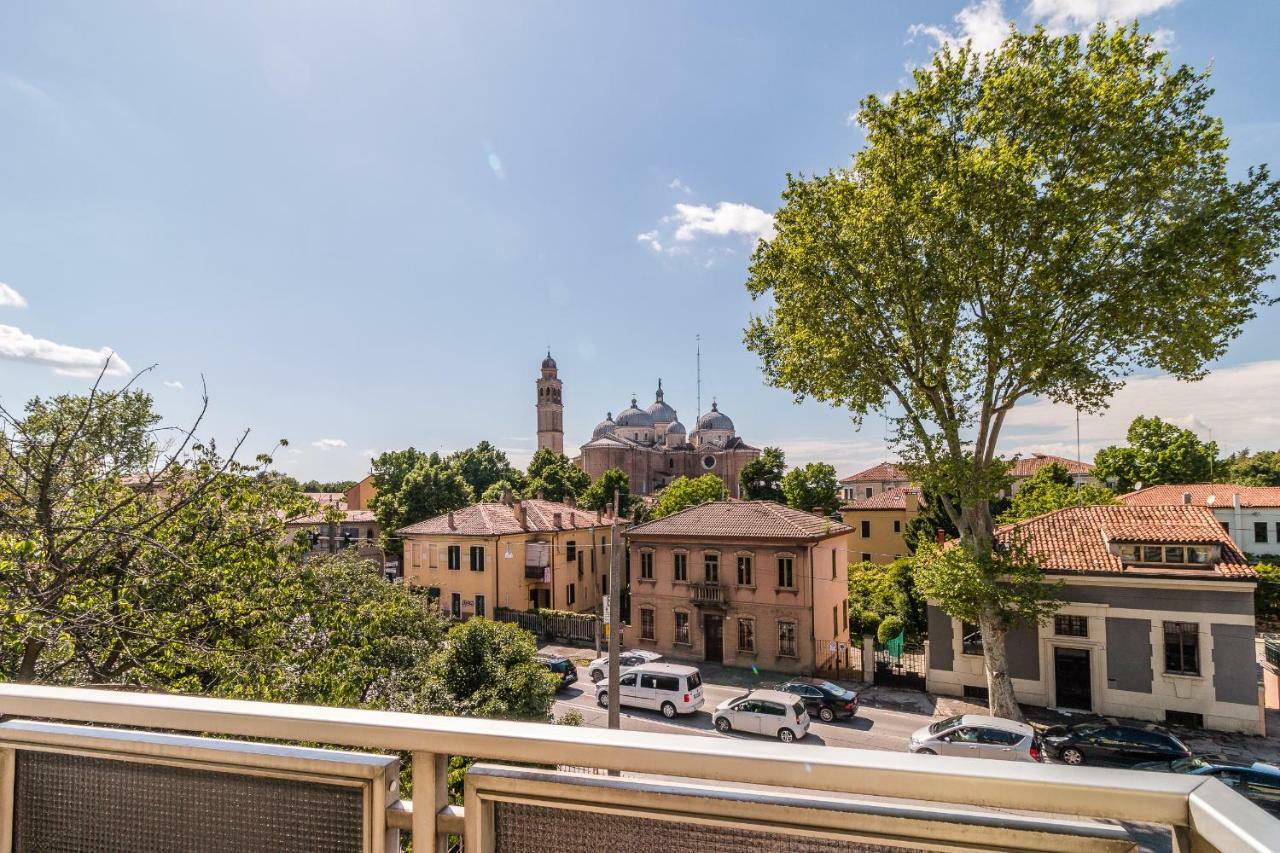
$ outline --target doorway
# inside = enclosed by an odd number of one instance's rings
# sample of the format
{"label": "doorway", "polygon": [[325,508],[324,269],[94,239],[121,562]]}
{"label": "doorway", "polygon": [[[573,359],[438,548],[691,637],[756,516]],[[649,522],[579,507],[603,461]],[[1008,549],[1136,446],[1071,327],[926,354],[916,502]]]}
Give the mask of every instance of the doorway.
{"label": "doorway", "polygon": [[1057,707],[1085,711],[1092,711],[1090,652],[1086,649],[1054,647],[1055,701]]}
{"label": "doorway", "polygon": [[723,662],[723,616],[707,614],[704,617],[705,660],[711,662]]}

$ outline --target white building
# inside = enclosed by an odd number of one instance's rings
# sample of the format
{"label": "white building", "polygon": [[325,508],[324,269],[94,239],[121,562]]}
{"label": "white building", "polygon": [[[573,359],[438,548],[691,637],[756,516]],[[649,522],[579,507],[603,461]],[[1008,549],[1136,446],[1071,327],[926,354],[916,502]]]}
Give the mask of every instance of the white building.
{"label": "white building", "polygon": [[1262,487],[1227,484],[1183,484],[1151,486],[1120,496],[1122,502],[1131,506],[1184,505],[1210,507],[1223,527],[1242,551],[1252,555],[1280,555],[1280,487]]}

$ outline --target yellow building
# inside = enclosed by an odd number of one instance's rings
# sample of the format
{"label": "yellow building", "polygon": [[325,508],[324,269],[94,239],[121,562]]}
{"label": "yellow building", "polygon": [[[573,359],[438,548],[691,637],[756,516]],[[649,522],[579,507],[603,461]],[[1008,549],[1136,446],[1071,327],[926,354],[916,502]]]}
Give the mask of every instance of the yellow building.
{"label": "yellow building", "polygon": [[601,588],[608,572],[609,516],[554,501],[507,499],[496,503],[480,503],[406,527],[397,532],[404,542],[404,577],[410,586],[426,588],[443,610],[460,619],[474,615],[491,616],[495,607],[519,610],[542,608],[594,613],[600,601]]}
{"label": "yellow building", "polygon": [[872,496],[849,502],[841,507],[841,516],[850,529],[848,550],[850,562],[870,562],[886,564],[908,553],[903,535],[908,523],[919,514],[920,489],[910,487],[896,487],[879,491]]}
{"label": "yellow building", "polygon": [[356,510],[365,510],[370,509],[369,504],[376,492],[373,482],[373,475],[369,474],[345,493],[345,501],[347,509]]}

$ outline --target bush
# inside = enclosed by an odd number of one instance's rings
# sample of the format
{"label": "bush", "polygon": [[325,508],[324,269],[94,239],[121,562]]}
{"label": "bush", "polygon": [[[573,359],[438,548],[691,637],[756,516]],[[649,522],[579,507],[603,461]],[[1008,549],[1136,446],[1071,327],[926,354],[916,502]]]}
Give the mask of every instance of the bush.
{"label": "bush", "polygon": [[593,622],[599,618],[596,614],[552,609],[540,608],[535,612],[540,616],[547,618],[583,618]]}
{"label": "bush", "polygon": [[877,629],[876,636],[878,641],[883,645],[903,633],[905,625],[904,620],[899,616],[895,614],[890,614],[882,619]]}
{"label": "bush", "polygon": [[1258,584],[1255,595],[1256,618],[1261,622],[1270,623],[1280,622],[1280,566],[1261,563],[1254,566],[1258,574]]}
{"label": "bush", "polygon": [[869,610],[863,610],[858,617],[858,624],[859,632],[864,635],[875,635],[881,621],[881,615],[875,611]]}
{"label": "bush", "polygon": [[556,725],[578,727],[583,725],[584,719],[582,715],[579,711],[572,709],[566,711],[553,721]]}

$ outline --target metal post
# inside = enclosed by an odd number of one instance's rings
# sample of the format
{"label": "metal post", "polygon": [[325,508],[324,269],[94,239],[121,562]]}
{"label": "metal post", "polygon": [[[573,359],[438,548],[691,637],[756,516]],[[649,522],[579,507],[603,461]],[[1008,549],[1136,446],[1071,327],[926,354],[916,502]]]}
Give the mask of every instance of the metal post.
{"label": "metal post", "polygon": [[438,818],[440,809],[448,804],[447,774],[448,755],[414,751],[411,755],[411,769],[413,785],[412,800],[414,804],[411,835],[414,849],[434,853],[445,850],[446,839],[439,833]]}
{"label": "metal post", "polygon": [[619,492],[615,490],[610,532],[609,595],[608,646],[609,661],[608,670],[608,729],[620,729],[619,663],[620,643],[619,639],[621,596],[621,555],[620,540],[617,521],[619,505]]}

